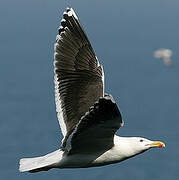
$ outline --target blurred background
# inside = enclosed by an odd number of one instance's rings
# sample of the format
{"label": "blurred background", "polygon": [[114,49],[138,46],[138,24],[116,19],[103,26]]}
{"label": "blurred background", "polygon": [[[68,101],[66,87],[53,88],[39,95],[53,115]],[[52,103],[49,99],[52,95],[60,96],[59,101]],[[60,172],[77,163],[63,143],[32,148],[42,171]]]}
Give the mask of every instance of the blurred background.
{"label": "blurred background", "polygon": [[[179,177],[178,165],[179,155],[179,82],[179,20],[179,0],[122,0],[100,1],[92,0],[88,1],[80,0],[76,1],[52,0],[0,0],[0,119],[0,174],[2,179],[25,180],[53,179],[93,180],[99,179],[108,180],[135,180],[166,180],[170,179],[175,180]],[[140,136],[155,140],[160,140],[166,143],[166,149],[154,149],[121,163],[103,167],[84,169],[54,169],[47,172],[41,172],[36,174],[22,173],[18,172],[18,163],[20,158],[27,157],[40,156],[58,149],[62,138],[56,115],[54,97],[53,70],[53,48],[58,28],[63,12],[67,6],[73,7],[79,18],[97,55],[100,62],[104,66],[105,76],[105,91],[112,94],[121,110],[125,124],[117,133],[121,136]],[[157,55],[157,51],[162,49],[170,52],[167,57],[170,63],[165,63],[166,53]]]}

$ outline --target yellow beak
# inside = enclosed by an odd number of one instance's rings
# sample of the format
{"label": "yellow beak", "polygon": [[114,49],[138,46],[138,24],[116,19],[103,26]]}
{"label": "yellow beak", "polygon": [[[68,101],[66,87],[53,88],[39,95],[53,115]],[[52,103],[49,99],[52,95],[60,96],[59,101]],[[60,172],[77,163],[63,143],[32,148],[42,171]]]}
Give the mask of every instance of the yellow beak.
{"label": "yellow beak", "polygon": [[163,142],[159,141],[152,141],[154,142],[149,145],[152,147],[161,147],[159,148],[164,147],[165,147],[165,144]]}

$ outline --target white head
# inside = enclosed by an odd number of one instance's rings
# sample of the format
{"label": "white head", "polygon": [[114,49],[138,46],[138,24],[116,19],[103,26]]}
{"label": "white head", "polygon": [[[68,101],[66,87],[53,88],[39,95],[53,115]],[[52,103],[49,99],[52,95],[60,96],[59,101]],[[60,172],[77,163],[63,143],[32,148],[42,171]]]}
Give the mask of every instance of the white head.
{"label": "white head", "polygon": [[139,137],[132,137],[130,138],[129,139],[130,147],[132,151],[134,151],[135,154],[138,154],[143,152],[151,148],[158,147],[165,147],[165,144],[163,142],[159,141],[152,141],[145,138]]}
{"label": "white head", "polygon": [[139,137],[118,137],[120,138],[116,141],[118,141],[117,143],[122,151],[126,157],[129,157],[134,156],[143,152],[151,148],[158,147],[165,147],[165,144],[163,142],[159,141],[152,141],[145,138]]}

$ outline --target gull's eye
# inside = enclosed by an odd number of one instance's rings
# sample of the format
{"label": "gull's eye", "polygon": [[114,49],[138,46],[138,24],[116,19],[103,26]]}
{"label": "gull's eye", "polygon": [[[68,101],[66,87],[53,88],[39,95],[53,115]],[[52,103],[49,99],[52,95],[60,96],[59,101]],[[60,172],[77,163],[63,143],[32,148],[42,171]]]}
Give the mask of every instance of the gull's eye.
{"label": "gull's eye", "polygon": [[140,138],[140,142],[143,142],[145,140],[141,139]]}

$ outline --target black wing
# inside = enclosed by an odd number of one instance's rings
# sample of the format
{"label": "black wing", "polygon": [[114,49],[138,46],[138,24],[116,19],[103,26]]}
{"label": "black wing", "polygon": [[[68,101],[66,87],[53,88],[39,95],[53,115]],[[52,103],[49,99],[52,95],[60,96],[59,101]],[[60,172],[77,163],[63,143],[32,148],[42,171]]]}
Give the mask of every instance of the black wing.
{"label": "black wing", "polygon": [[106,149],[110,149],[114,144],[113,140],[115,132],[123,125],[121,114],[116,104],[111,95],[106,95],[104,96],[106,97],[100,98],[98,102],[94,104],[95,105],[89,109],[91,110],[84,115],[78,125],[71,136],[71,142],[69,142],[71,146],[70,154],[71,153],[75,153],[80,152],[78,153],[91,152],[89,153],[102,151]]}
{"label": "black wing", "polygon": [[83,115],[88,111],[89,107],[93,105],[99,98],[103,96],[104,92],[103,84],[104,80],[102,66],[100,65],[89,41],[83,30],[77,17],[72,8],[67,8],[66,12],[64,12],[62,21],[59,30],[59,34],[56,39],[54,57],[54,68],[55,76],[54,80],[55,84],[55,94],[56,106],[57,114],[59,122],[64,138],[62,146],[65,147],[66,141],[68,137],[72,132],[72,131]]}

